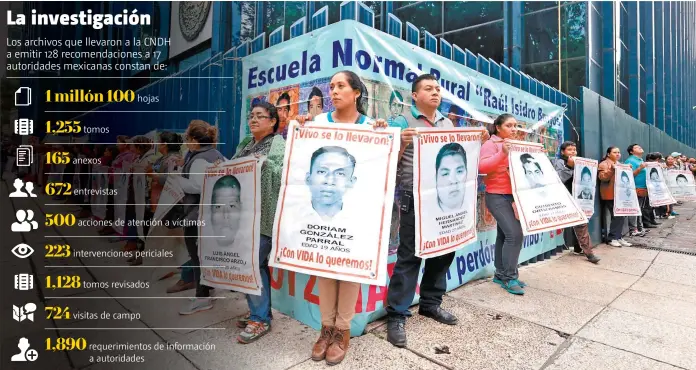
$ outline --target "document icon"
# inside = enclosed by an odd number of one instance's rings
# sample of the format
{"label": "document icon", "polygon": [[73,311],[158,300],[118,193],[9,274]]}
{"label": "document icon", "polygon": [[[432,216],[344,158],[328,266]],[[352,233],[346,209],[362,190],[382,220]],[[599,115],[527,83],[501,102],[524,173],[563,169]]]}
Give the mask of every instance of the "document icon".
{"label": "document icon", "polygon": [[19,168],[19,166],[30,166],[33,162],[33,147],[30,145],[20,145],[16,150],[16,164]]}
{"label": "document icon", "polygon": [[19,119],[15,120],[14,125],[14,132],[15,134],[25,136],[34,134],[33,133],[33,120],[26,119],[22,118],[24,119]]}
{"label": "document icon", "polygon": [[15,106],[30,106],[31,104],[31,88],[27,87],[20,87],[15,93]]}
{"label": "document icon", "polygon": [[29,274],[27,274],[21,273],[23,274],[16,274],[14,277],[14,287],[16,290],[20,290],[25,291],[33,289],[34,285],[33,280],[33,275]]}

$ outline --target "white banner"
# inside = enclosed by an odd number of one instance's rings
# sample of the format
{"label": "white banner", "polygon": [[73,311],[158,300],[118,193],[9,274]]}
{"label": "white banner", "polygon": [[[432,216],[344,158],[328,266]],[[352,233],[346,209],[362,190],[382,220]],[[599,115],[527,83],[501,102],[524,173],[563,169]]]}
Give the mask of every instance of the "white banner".
{"label": "white banner", "polygon": [[[189,260],[189,255],[184,241],[182,228],[169,229],[164,225],[159,225],[159,221],[184,197],[184,193],[177,182],[170,176],[168,176],[159,198],[158,205],[153,216],[153,226],[149,228],[146,241],[145,248],[147,250],[159,249],[166,253],[171,253],[172,259],[160,258],[151,260],[159,266],[166,265],[180,265]],[[158,280],[169,272],[166,268],[154,267],[152,270],[152,280]],[[177,272],[177,268],[171,268],[171,271]],[[154,239],[149,237],[154,235]]]}
{"label": "white banner", "polygon": [[596,160],[579,157],[574,157],[574,171],[572,188],[573,198],[578,205],[585,213],[586,217],[590,217],[594,214],[595,208],[595,204],[596,184],[598,168],[598,161]]}
{"label": "white banner", "polygon": [[642,216],[637,196],[632,168],[630,165],[615,163],[615,170],[614,197],[614,208],[613,210],[614,216]]}
{"label": "white banner", "polygon": [[374,129],[368,125],[342,124],[315,124],[300,128],[293,122],[288,135],[280,193],[276,215],[270,264],[275,267],[329,278],[385,286],[387,279],[387,257],[400,137],[398,128]]}
{"label": "white banner", "polygon": [[[96,192],[91,197],[91,210],[93,215],[99,219],[106,219],[106,211],[108,200],[108,192]],[[109,185],[109,178],[108,167],[100,165],[94,165],[92,171],[92,189],[107,189]]]}
{"label": "white banner", "polygon": [[646,166],[647,175],[646,182],[649,200],[649,205],[652,207],[657,207],[676,203],[675,199],[672,195],[666,183],[666,181],[662,167],[658,162],[644,162]]}
{"label": "white banner", "polygon": [[667,170],[666,173],[667,183],[671,192],[676,199],[682,201],[696,201],[696,184],[693,173],[687,170]]}
{"label": "white banner", "polygon": [[129,165],[125,165],[120,169],[116,168],[112,169],[113,172],[115,194],[113,199],[114,215],[114,219],[123,221],[123,223],[119,222],[114,224],[114,228],[119,234],[124,235],[124,229],[123,224],[127,224],[126,215],[126,211],[128,200],[128,187],[131,175]]}
{"label": "white banner", "polygon": [[262,286],[259,267],[260,226],[261,208],[261,173],[262,163],[252,157],[245,157],[222,163],[218,166],[207,167],[202,191],[199,218],[201,225],[198,243],[201,266],[201,284],[222,289],[229,289],[249,294],[260,295]]}
{"label": "white banner", "polygon": [[476,213],[478,166],[481,143],[482,130],[475,128],[425,128],[418,130],[418,138],[414,142],[414,185],[413,189],[414,197],[416,244],[415,255],[421,258],[430,258],[453,252],[476,240]]}
{"label": "white banner", "polygon": [[554,168],[540,144],[512,140],[509,156],[510,175],[513,193],[524,236],[578,225],[588,222],[584,212],[578,205],[561,181]]}
{"label": "white banner", "polygon": [[144,169],[138,167],[133,176],[133,185],[135,209],[135,218],[139,222],[137,226],[137,232],[140,239],[145,240],[145,236],[143,230],[142,222],[145,221],[145,209],[147,205],[145,204],[146,200],[147,182],[146,175],[143,173]]}

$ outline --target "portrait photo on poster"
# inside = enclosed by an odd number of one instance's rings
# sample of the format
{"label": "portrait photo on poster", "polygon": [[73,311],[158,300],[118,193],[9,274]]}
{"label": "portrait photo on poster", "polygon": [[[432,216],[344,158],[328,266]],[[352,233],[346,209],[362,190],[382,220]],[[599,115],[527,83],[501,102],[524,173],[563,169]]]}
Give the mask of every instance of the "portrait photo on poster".
{"label": "portrait photo on poster", "polygon": [[476,215],[477,185],[481,130],[468,128],[444,129],[419,129],[418,139],[415,143],[414,154],[414,203],[416,216],[417,256],[424,258],[435,257],[455,250],[476,239]]}
{"label": "portrait photo on poster", "polygon": [[574,201],[584,210],[587,217],[591,217],[594,213],[596,186],[596,182],[598,166],[598,160],[576,157],[574,159],[572,193]]}
{"label": "portrait photo on poster", "polygon": [[377,131],[366,125],[344,124],[309,124],[289,131],[283,175],[275,220],[271,266],[328,277],[375,284],[386,283],[386,275],[376,276],[384,273],[384,266],[377,266],[386,262],[389,241],[398,148],[394,140],[396,129]]}
{"label": "portrait photo on poster", "polygon": [[696,201],[696,185],[694,175],[689,170],[669,170],[665,172],[667,180],[667,183],[671,192],[677,200],[684,201]]}
{"label": "portrait photo on poster", "polygon": [[614,215],[619,216],[640,216],[641,214],[640,206],[638,201],[632,167],[630,165],[620,164],[615,164],[614,195]]}
{"label": "portrait photo on poster", "polygon": [[201,274],[204,285],[252,294],[260,294],[261,283],[258,262],[260,209],[260,167],[255,159],[242,158],[225,162],[217,166],[208,167],[204,180],[199,219],[200,223],[199,253],[201,262]]}
{"label": "portrait photo on poster", "polygon": [[647,162],[646,170],[648,174],[646,184],[648,193],[649,205],[652,207],[657,207],[665,205],[673,204],[677,202],[669,188],[661,166],[658,162]]}
{"label": "portrait photo on poster", "polygon": [[509,158],[513,194],[520,219],[524,235],[530,235],[540,232],[587,223],[587,218],[585,212],[578,204],[562,182],[546,154],[542,150],[541,144],[534,144],[526,142],[512,142]]}

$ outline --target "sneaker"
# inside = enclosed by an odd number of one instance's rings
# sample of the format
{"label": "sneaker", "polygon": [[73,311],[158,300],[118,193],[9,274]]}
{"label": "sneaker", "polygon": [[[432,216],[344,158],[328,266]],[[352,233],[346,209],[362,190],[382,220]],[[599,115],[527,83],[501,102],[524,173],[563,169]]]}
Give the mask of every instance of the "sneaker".
{"label": "sneaker", "polygon": [[524,295],[524,291],[518,280],[514,279],[506,282],[502,285],[501,286],[507,291],[512,294],[517,295]]}
{"label": "sneaker", "polygon": [[209,310],[213,308],[213,302],[211,298],[207,297],[201,298],[191,298],[190,300],[179,312],[180,315],[190,315],[195,313],[204,311]]}
{"label": "sneaker", "polygon": [[270,324],[266,323],[258,322],[250,320],[244,330],[238,335],[237,340],[239,343],[244,344],[252,343],[261,337],[269,332],[271,328]]}
{"label": "sneaker", "polygon": [[675,217],[676,216],[670,215],[666,217],[668,218],[666,219],[674,219]]}
{"label": "sneaker", "polygon": [[632,246],[632,244],[622,239],[618,240],[618,241],[623,247],[627,247]]}
{"label": "sneaker", "polygon": [[619,248],[623,246],[618,240],[612,240],[609,242],[609,246],[610,245],[614,247],[619,247]]}
{"label": "sneaker", "polygon": [[678,213],[674,211],[673,211],[669,214],[672,216],[677,216],[680,214]]}
{"label": "sneaker", "polygon": [[242,329],[246,328],[248,324],[250,321],[250,317],[251,315],[249,311],[247,314],[237,320],[236,325],[237,327]]}
{"label": "sneaker", "polygon": [[642,236],[642,233],[641,232],[637,230],[634,230],[630,232],[629,236],[634,237],[638,236]]}
{"label": "sneaker", "polygon": [[591,255],[587,255],[587,260],[592,263],[597,264],[601,259],[597,256],[593,254],[589,254]]}
{"label": "sneaker", "polygon": [[[503,286],[505,282],[502,280],[496,277],[494,277],[493,282],[501,286],[501,287]],[[520,287],[524,288],[528,285],[524,282],[520,280],[517,280],[518,283]]]}

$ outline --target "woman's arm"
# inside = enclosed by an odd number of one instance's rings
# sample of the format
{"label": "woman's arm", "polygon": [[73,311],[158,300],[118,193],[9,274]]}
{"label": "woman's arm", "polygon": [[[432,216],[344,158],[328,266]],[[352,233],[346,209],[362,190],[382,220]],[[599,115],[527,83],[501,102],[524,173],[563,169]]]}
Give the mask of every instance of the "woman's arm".
{"label": "woman's arm", "polygon": [[505,159],[506,155],[503,150],[499,150],[494,142],[490,141],[486,141],[481,148],[481,157],[479,163],[479,173],[484,174],[488,174],[494,171],[501,163]]}

